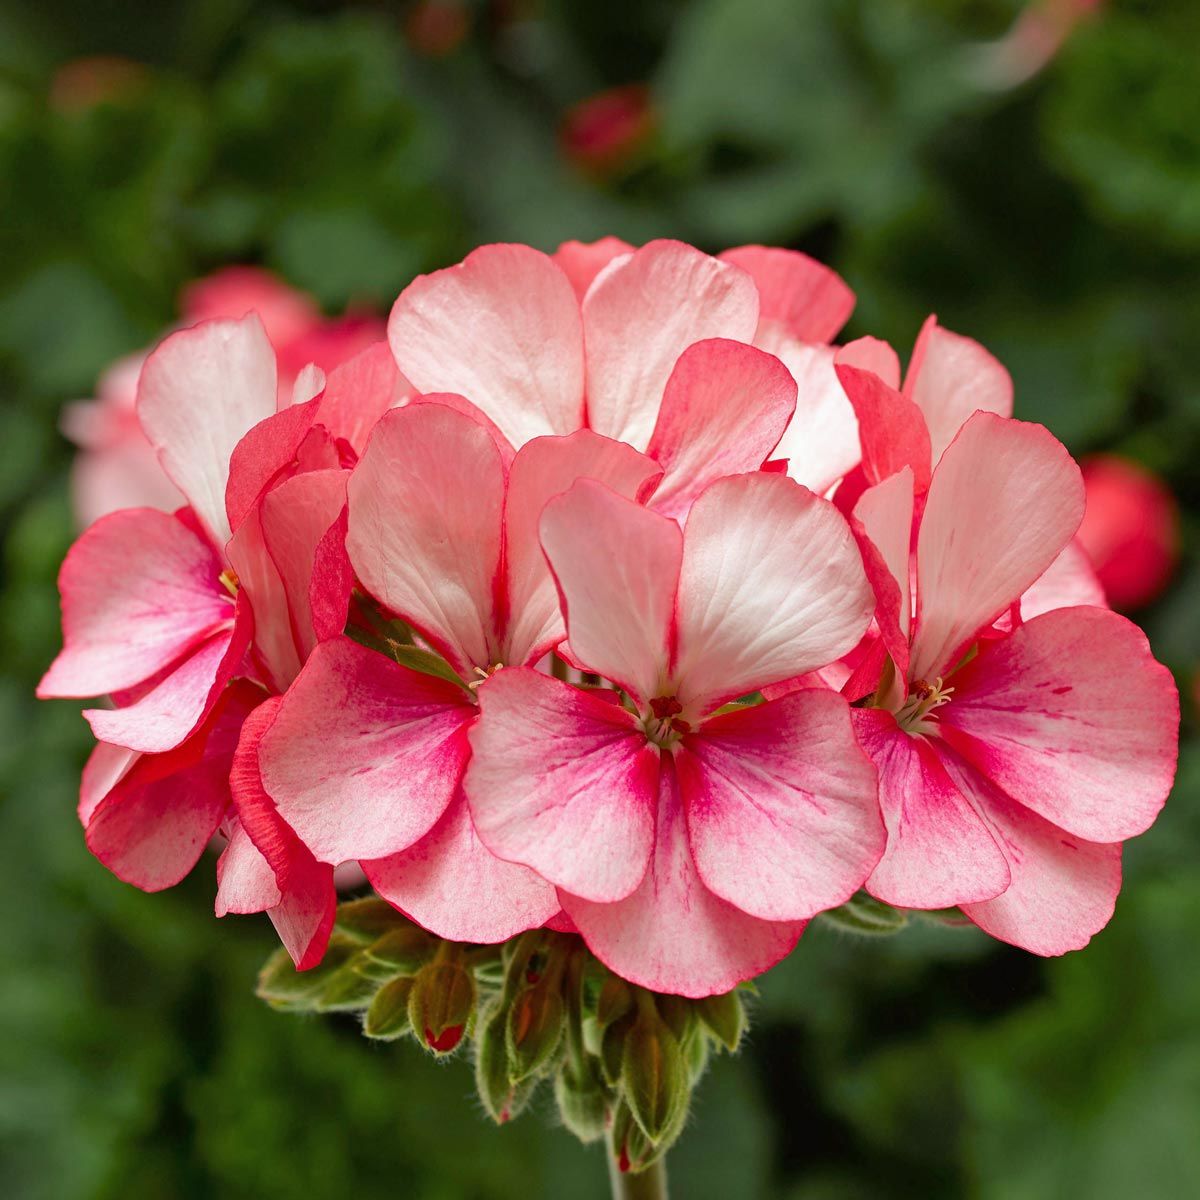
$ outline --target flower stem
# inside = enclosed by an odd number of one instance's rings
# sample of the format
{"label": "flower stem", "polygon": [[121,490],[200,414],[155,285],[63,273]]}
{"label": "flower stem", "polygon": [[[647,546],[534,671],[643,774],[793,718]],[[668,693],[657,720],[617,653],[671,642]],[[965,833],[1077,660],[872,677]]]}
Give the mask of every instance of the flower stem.
{"label": "flower stem", "polygon": [[668,1200],[668,1188],[665,1158],[661,1157],[641,1172],[622,1172],[618,1165],[617,1158],[610,1145],[607,1154],[612,1200]]}

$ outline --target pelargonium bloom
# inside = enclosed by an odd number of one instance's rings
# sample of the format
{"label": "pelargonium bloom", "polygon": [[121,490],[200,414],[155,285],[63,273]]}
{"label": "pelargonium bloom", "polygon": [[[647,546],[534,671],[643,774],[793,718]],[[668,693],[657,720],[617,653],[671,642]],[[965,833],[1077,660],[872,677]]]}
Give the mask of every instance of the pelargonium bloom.
{"label": "pelargonium bloom", "polygon": [[[981,412],[969,418],[940,456],[921,507],[911,462],[863,492],[854,509],[876,593],[881,649],[871,707],[855,710],[856,731],[880,771],[880,801],[889,832],[888,849],[866,885],[875,896],[899,906],[932,909],[955,905],[987,932],[1038,954],[1058,954],[1082,946],[1110,918],[1120,883],[1120,842],[1147,829],[1166,798],[1174,772],[1179,701],[1169,673],[1153,660],[1142,631],[1107,609],[1079,605],[1028,612],[1021,598],[1062,555],[1083,516],[1083,488],[1077,466],[1044,428]],[[889,440],[883,408],[876,428],[863,434]]]}
{"label": "pelargonium bloom", "polygon": [[845,653],[862,636],[873,604],[851,533],[832,505],[779,474],[728,477],[709,486],[691,508],[685,528],[588,479],[548,505],[541,522],[542,542],[563,599],[570,660],[610,681],[624,694],[580,688],[525,668],[497,671],[478,691],[483,716],[470,735],[474,751],[465,784],[479,835],[499,856],[527,864],[556,886],[561,905],[595,954],[619,974],[653,989],[695,996],[723,991],[772,965],[792,947],[808,918],[849,898],[875,865],[883,845],[872,769],[855,742],[846,702],[829,690],[811,688],[755,707],[724,707],[768,684],[803,674]]}

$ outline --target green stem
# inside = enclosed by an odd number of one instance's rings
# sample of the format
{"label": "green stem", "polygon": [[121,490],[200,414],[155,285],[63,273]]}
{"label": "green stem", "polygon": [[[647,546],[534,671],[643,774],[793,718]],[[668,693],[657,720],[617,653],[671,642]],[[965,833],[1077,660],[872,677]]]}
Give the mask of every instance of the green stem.
{"label": "green stem", "polygon": [[668,1188],[665,1157],[661,1157],[641,1172],[621,1172],[614,1149],[609,1142],[606,1144],[612,1200],[668,1200]]}

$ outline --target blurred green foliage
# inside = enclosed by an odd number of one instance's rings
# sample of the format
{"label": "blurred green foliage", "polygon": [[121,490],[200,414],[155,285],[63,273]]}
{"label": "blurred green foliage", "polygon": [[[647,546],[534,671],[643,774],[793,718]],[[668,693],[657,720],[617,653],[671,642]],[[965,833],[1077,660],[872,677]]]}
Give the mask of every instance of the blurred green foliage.
{"label": "blurred green foliage", "polygon": [[[603,1164],[537,1112],[497,1131],[474,1108],[464,1067],[439,1068],[410,1046],[374,1047],[347,1021],[282,1018],[252,998],[254,973],[273,941],[265,920],[213,921],[211,860],[178,890],[152,899],[120,884],[88,857],[71,810],[87,734],[73,704],[34,706],[31,689],[58,642],[54,574],[73,529],[64,491],[69,449],[55,431],[59,405],[89,392],[102,367],[161,332],[184,282],[227,261],[261,261],[335,310],[350,302],[385,306],[408,280],[486,240],[677,236],[711,249],[744,240],[796,245],[838,266],[861,296],[851,333],[871,331],[906,349],[928,310],[994,349],[1015,374],[1019,415],[1046,422],[1078,452],[1115,447],[1162,471],[1185,506],[1185,559],[1175,588],[1142,618],[1159,652],[1189,686],[1200,656],[1200,337],[1200,91],[1194,82],[1200,11],[1192,2],[1104,4],[1041,75],[1007,91],[981,82],[982,47],[1009,27],[1017,0],[660,0],[468,2],[462,42],[419,54],[413,4],[357,6],[258,0],[40,0],[0,7],[0,529],[3,539],[0,603],[0,904],[8,915],[0,993],[0,1194],[22,1200],[409,1195],[439,1199],[602,1196]],[[1127,850],[1126,888],[1113,923],[1084,954],[1044,963],[965,931],[914,924],[897,938],[859,941],[814,927],[791,958],[763,979],[749,1048],[714,1068],[671,1166],[678,1196],[819,1200],[976,1196],[988,1200],[1167,1200],[1200,1194],[1200,958],[1200,753],[1188,703],[1179,787],[1158,825]],[[606,86],[649,81],[660,118],[652,142],[626,170],[597,181],[563,158],[559,128],[567,107]]]}

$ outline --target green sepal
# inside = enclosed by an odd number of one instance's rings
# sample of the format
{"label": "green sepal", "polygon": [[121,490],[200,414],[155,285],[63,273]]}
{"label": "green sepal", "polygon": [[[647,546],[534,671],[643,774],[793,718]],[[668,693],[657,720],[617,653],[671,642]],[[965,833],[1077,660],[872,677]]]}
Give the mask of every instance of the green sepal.
{"label": "green sepal", "polygon": [[475,1043],[475,1079],[477,1092],[486,1112],[498,1124],[505,1124],[519,1113],[526,1105],[536,1089],[538,1081],[536,1077],[514,1085],[509,1076],[506,1040],[507,1014],[498,1003],[481,1016]]}
{"label": "green sepal", "polygon": [[391,971],[390,978],[400,975],[413,976],[428,962],[433,958],[437,950],[437,941],[423,930],[414,925],[408,924],[389,931],[362,951],[362,956],[381,970]]}
{"label": "green sepal", "polygon": [[554,1079],[554,1093],[559,1113],[565,1127],[586,1145],[603,1137],[607,1127],[612,1097],[604,1082],[598,1062],[587,1056],[577,1067],[567,1058],[562,1063]]}
{"label": "green sepal", "polygon": [[440,678],[462,686],[462,680],[448,663],[439,655],[432,651],[410,644],[389,643],[387,648],[390,657],[399,664],[424,674]]}
{"label": "green sepal", "polygon": [[270,956],[259,973],[255,994],[279,1011],[309,1012],[318,1010],[317,999],[333,977],[349,960],[355,948],[343,941],[331,941],[323,960],[316,966],[304,972],[297,971],[287,951],[281,947]]}
{"label": "green sepal", "polygon": [[724,994],[705,997],[695,1002],[695,1011],[704,1027],[718,1043],[731,1053],[737,1050],[746,1027],[746,1016],[743,1002],[739,992],[735,990]]}
{"label": "green sepal", "polygon": [[506,1046],[509,1078],[512,1083],[519,1083],[540,1072],[551,1062],[563,1041],[565,1018],[565,1008],[557,981],[547,979],[540,983],[523,989],[508,1008],[506,1026]]}
{"label": "green sepal", "polygon": [[331,975],[315,1000],[315,1009],[319,1012],[360,1012],[367,1010],[379,987],[379,982],[364,975],[358,970],[360,958],[356,955]]}
{"label": "green sepal", "polygon": [[335,936],[339,935],[364,945],[372,943],[393,929],[411,925],[394,907],[374,896],[370,896],[345,902],[338,905],[335,916]]}
{"label": "green sepal", "polygon": [[631,985],[616,975],[610,973],[603,981],[598,994],[596,1006],[596,1020],[601,1028],[605,1028],[629,1013],[634,1008],[634,995]]}
{"label": "green sepal", "polygon": [[621,1080],[622,1092],[636,1121],[651,1142],[658,1144],[686,1112],[690,1096],[690,1074],[679,1041],[663,1021],[648,1010],[643,1010],[625,1039],[622,1061]]}
{"label": "green sepal", "polygon": [[601,1038],[600,1051],[600,1059],[602,1074],[607,1084],[612,1087],[618,1086],[621,1078],[625,1041],[637,1018],[635,1013],[631,1011],[604,1028]]}
{"label": "green sepal", "polygon": [[408,1003],[413,984],[413,978],[402,976],[384,984],[376,993],[363,1019],[363,1031],[366,1036],[374,1039],[388,1041],[397,1039],[412,1032],[408,1009]]}
{"label": "green sepal", "polygon": [[908,922],[908,912],[891,907],[861,891],[840,907],[821,913],[822,919],[848,932],[872,936],[893,934],[901,930]]}

